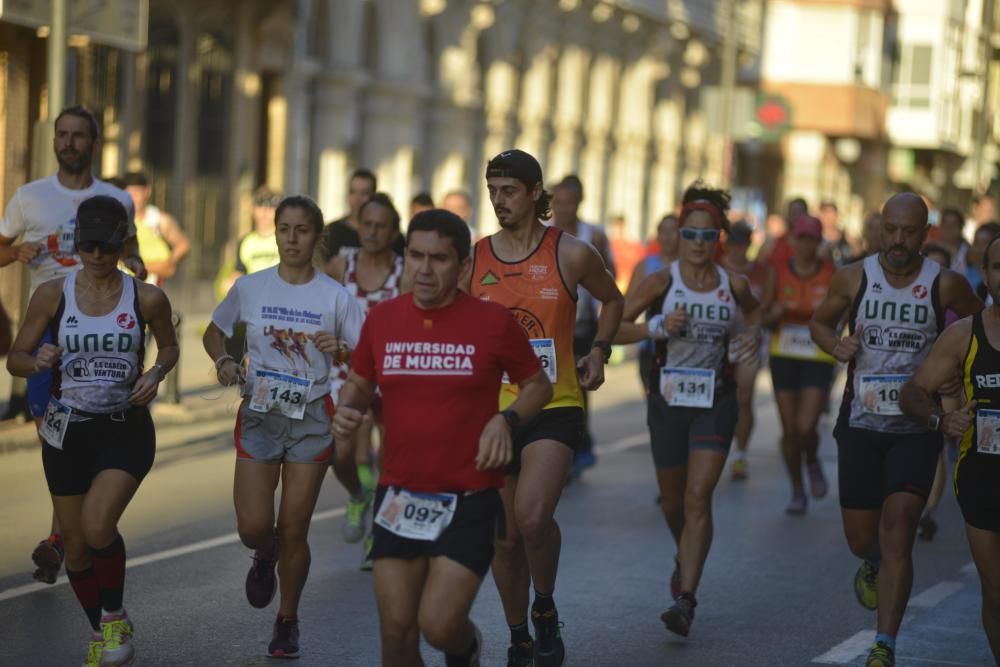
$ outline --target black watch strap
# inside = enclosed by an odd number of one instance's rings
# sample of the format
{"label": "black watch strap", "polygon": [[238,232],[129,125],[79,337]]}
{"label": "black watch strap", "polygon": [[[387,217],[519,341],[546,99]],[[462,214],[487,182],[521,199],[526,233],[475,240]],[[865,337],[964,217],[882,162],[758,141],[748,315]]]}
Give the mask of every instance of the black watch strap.
{"label": "black watch strap", "polygon": [[518,413],[511,409],[505,409],[501,413],[510,428],[512,434],[514,434],[518,429],[520,425],[520,417]]}
{"label": "black watch strap", "polygon": [[592,345],[592,348],[597,348],[603,353],[604,357],[604,362],[607,363],[610,359],[612,352],[612,347],[610,342],[602,340],[595,340]]}

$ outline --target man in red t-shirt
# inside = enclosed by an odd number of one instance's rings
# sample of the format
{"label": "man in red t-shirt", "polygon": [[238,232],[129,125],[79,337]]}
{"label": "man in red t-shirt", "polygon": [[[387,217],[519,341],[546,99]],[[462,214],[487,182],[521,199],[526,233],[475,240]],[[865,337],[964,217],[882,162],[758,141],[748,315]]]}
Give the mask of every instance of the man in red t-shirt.
{"label": "man in red t-shirt", "polygon": [[[408,228],[405,271],[414,291],[378,305],[370,312],[351,360],[351,373],[339,397],[333,428],[338,439],[350,437],[361,424],[377,385],[381,390],[385,424],[384,464],[376,494],[373,557],[374,588],[380,615],[383,664],[420,664],[419,636],[446,654],[447,665],[478,665],[482,637],[469,618],[470,608],[492,560],[497,527],[505,524],[498,488],[504,484],[503,466],[512,459],[512,434],[521,422],[539,413],[552,397],[551,385],[522,328],[503,305],[481,301],[458,290],[459,276],[469,271],[471,238],[467,225],[454,214],[436,209],[415,215]],[[503,374],[519,387],[518,398],[500,414],[497,401]]]}

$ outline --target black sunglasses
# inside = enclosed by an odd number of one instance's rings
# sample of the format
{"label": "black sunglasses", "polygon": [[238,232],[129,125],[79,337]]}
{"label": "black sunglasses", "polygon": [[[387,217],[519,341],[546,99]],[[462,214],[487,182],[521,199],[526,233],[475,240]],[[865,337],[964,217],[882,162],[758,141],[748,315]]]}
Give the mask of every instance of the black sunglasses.
{"label": "black sunglasses", "polygon": [[117,254],[121,252],[123,246],[120,244],[97,241],[83,241],[76,244],[79,252],[92,253],[99,249],[103,255]]}

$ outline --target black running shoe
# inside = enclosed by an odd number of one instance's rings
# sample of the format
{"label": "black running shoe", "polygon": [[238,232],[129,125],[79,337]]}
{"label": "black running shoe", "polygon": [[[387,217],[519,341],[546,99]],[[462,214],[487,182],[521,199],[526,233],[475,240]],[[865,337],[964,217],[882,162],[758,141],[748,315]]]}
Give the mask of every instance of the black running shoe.
{"label": "black running shoe", "polygon": [[512,645],[508,648],[507,659],[507,667],[533,667],[534,645],[533,640]]}
{"label": "black running shoe", "polygon": [[561,636],[561,624],[558,619],[558,611],[554,608],[542,613],[532,609],[532,622],[535,630],[534,653],[534,667],[561,667],[565,658],[565,648]]}
{"label": "black running shoe", "polygon": [[661,616],[661,620],[669,631],[684,637],[688,636],[693,622],[694,614],[694,609],[697,603],[693,597],[689,595],[683,594],[676,598],[674,604],[666,611]]}
{"label": "black running shoe", "polygon": [[256,551],[253,558],[253,564],[247,574],[245,589],[248,602],[255,608],[265,608],[272,602],[277,590],[277,579],[275,574],[276,560],[263,559]]}
{"label": "black running shoe", "polygon": [[268,646],[267,655],[273,658],[294,659],[299,657],[299,633],[298,620],[284,618],[279,614],[275,622],[271,641]]}

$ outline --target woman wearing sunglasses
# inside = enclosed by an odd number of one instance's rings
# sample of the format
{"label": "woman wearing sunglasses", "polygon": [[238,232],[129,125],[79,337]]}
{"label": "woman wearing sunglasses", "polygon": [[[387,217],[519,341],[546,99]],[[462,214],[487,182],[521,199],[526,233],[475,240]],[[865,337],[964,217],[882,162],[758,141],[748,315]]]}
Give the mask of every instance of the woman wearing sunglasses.
{"label": "woman wearing sunglasses", "polygon": [[[129,227],[127,210],[116,198],[100,195],[81,202],[73,239],[83,267],[79,271],[42,283],[31,298],[25,320],[6,364],[11,374],[26,377],[53,369],[60,375],[40,425],[43,466],[64,543],[66,570],[70,583],[93,628],[86,665],[103,667],[133,664],[132,625],[123,607],[126,548],[116,525],[152,465],[155,452],[155,432],[147,406],[156,396],[159,384],[178,359],[178,347],[168,299],[159,288],[135,280],[116,269]],[[145,326],[150,326],[159,350],[153,367],[143,372]],[[53,343],[45,343],[32,354],[47,329],[53,332]]]}
{"label": "woman wearing sunglasses", "polygon": [[[749,361],[758,352],[758,303],[745,276],[730,274],[713,261],[722,229],[728,229],[729,194],[697,182],[685,191],[680,219],[679,259],[648,275],[626,302],[623,322],[615,343],[634,343],[649,337],[656,341],[656,361],[649,384],[647,420],[662,510],[679,550],[670,584],[673,605],[660,617],[671,632],[687,636],[694,617],[695,594],[712,539],[711,499],[727,458],[736,425],[737,405],[733,366]],[[733,336],[737,307],[743,312],[747,327],[743,334]],[[635,318],[651,307],[656,314],[644,324],[634,324]]]}

